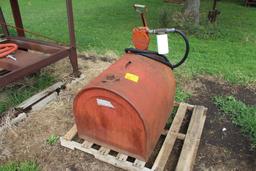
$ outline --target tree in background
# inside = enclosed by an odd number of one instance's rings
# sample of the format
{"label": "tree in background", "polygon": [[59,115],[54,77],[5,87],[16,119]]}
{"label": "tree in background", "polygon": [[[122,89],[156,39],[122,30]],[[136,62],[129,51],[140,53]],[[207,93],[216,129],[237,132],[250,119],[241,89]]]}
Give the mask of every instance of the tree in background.
{"label": "tree in background", "polygon": [[199,25],[200,15],[200,11],[199,13],[200,7],[200,0],[185,0],[184,9],[184,15],[190,17],[191,17],[195,24],[195,25]]}

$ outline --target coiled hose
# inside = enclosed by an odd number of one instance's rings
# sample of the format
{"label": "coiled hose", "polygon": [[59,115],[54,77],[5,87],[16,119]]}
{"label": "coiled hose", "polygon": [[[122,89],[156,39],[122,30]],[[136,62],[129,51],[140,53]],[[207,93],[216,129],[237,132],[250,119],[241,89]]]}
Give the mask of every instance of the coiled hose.
{"label": "coiled hose", "polygon": [[0,58],[3,58],[10,54],[14,52],[18,49],[18,46],[15,44],[11,43],[8,43],[4,44],[0,44]]}

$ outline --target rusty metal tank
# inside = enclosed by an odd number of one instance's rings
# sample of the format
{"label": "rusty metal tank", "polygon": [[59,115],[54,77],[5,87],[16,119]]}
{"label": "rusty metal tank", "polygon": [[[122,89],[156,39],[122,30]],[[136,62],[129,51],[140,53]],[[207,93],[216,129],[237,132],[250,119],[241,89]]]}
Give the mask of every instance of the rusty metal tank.
{"label": "rusty metal tank", "polygon": [[164,128],[169,115],[173,108],[176,84],[174,76],[171,69],[167,66],[161,63],[139,55],[127,53],[87,85],[79,92],[75,98],[73,106],[74,114],[79,137],[80,137],[131,156],[146,161],[149,157],[155,146]]}

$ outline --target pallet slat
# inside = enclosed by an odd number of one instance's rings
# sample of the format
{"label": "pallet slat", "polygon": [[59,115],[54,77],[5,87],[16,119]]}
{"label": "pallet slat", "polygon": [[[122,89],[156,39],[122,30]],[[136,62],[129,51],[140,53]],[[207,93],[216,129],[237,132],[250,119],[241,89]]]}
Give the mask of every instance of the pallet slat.
{"label": "pallet slat", "polygon": [[84,141],[82,145],[83,148],[90,148],[93,144],[93,143],[86,141]]}
{"label": "pallet slat", "polygon": [[134,166],[141,168],[143,168],[145,166],[146,162],[136,159],[134,163]]}
{"label": "pallet slat", "polygon": [[196,156],[196,154],[199,144],[201,135],[203,130],[203,126],[206,118],[205,112],[205,108],[202,106],[195,106],[190,123],[189,124],[188,130],[186,136],[182,149],[179,159],[176,169],[176,170],[181,171],[185,171],[192,170],[193,168],[194,161]]}
{"label": "pallet slat", "polygon": [[77,133],[77,128],[75,124],[74,124],[72,128],[64,135],[64,139],[68,140],[72,140],[75,136]]}
{"label": "pallet slat", "polygon": [[99,152],[103,155],[107,155],[110,151],[110,149],[103,147],[102,146],[99,150]]}
{"label": "pallet slat", "polygon": [[180,103],[177,113],[174,119],[169,132],[168,133],[161,149],[159,153],[153,166],[153,170],[161,171],[165,169],[164,168],[171,152],[172,150],[177,137],[177,132],[178,134],[182,123],[182,121],[186,113],[187,109],[187,105],[184,103]]}
{"label": "pallet slat", "polygon": [[117,160],[126,161],[128,157],[129,156],[119,153],[118,154],[116,158]]}
{"label": "pallet slat", "polygon": [[[187,105],[187,110],[193,110],[195,106],[190,104],[185,103],[183,103]],[[178,102],[174,102],[174,106],[176,107],[180,107],[178,106],[182,103]]]}
{"label": "pallet slat", "polygon": [[[185,134],[181,133],[177,133],[177,139],[184,140],[186,136]],[[170,130],[162,130],[164,131],[160,134],[164,135],[167,135],[169,131]]]}

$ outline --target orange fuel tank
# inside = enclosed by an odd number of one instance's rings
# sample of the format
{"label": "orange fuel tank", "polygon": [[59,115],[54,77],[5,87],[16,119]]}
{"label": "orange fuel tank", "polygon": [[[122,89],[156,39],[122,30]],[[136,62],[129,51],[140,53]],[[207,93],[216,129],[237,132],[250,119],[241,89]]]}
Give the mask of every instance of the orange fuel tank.
{"label": "orange fuel tank", "polygon": [[143,56],[132,54],[126,54],[103,72],[80,91],[75,98],[73,109],[79,137],[80,137],[131,156],[146,161],[149,157],[157,142],[165,125],[169,115],[173,108],[176,84],[174,76],[171,69],[167,66],[163,64]]}

